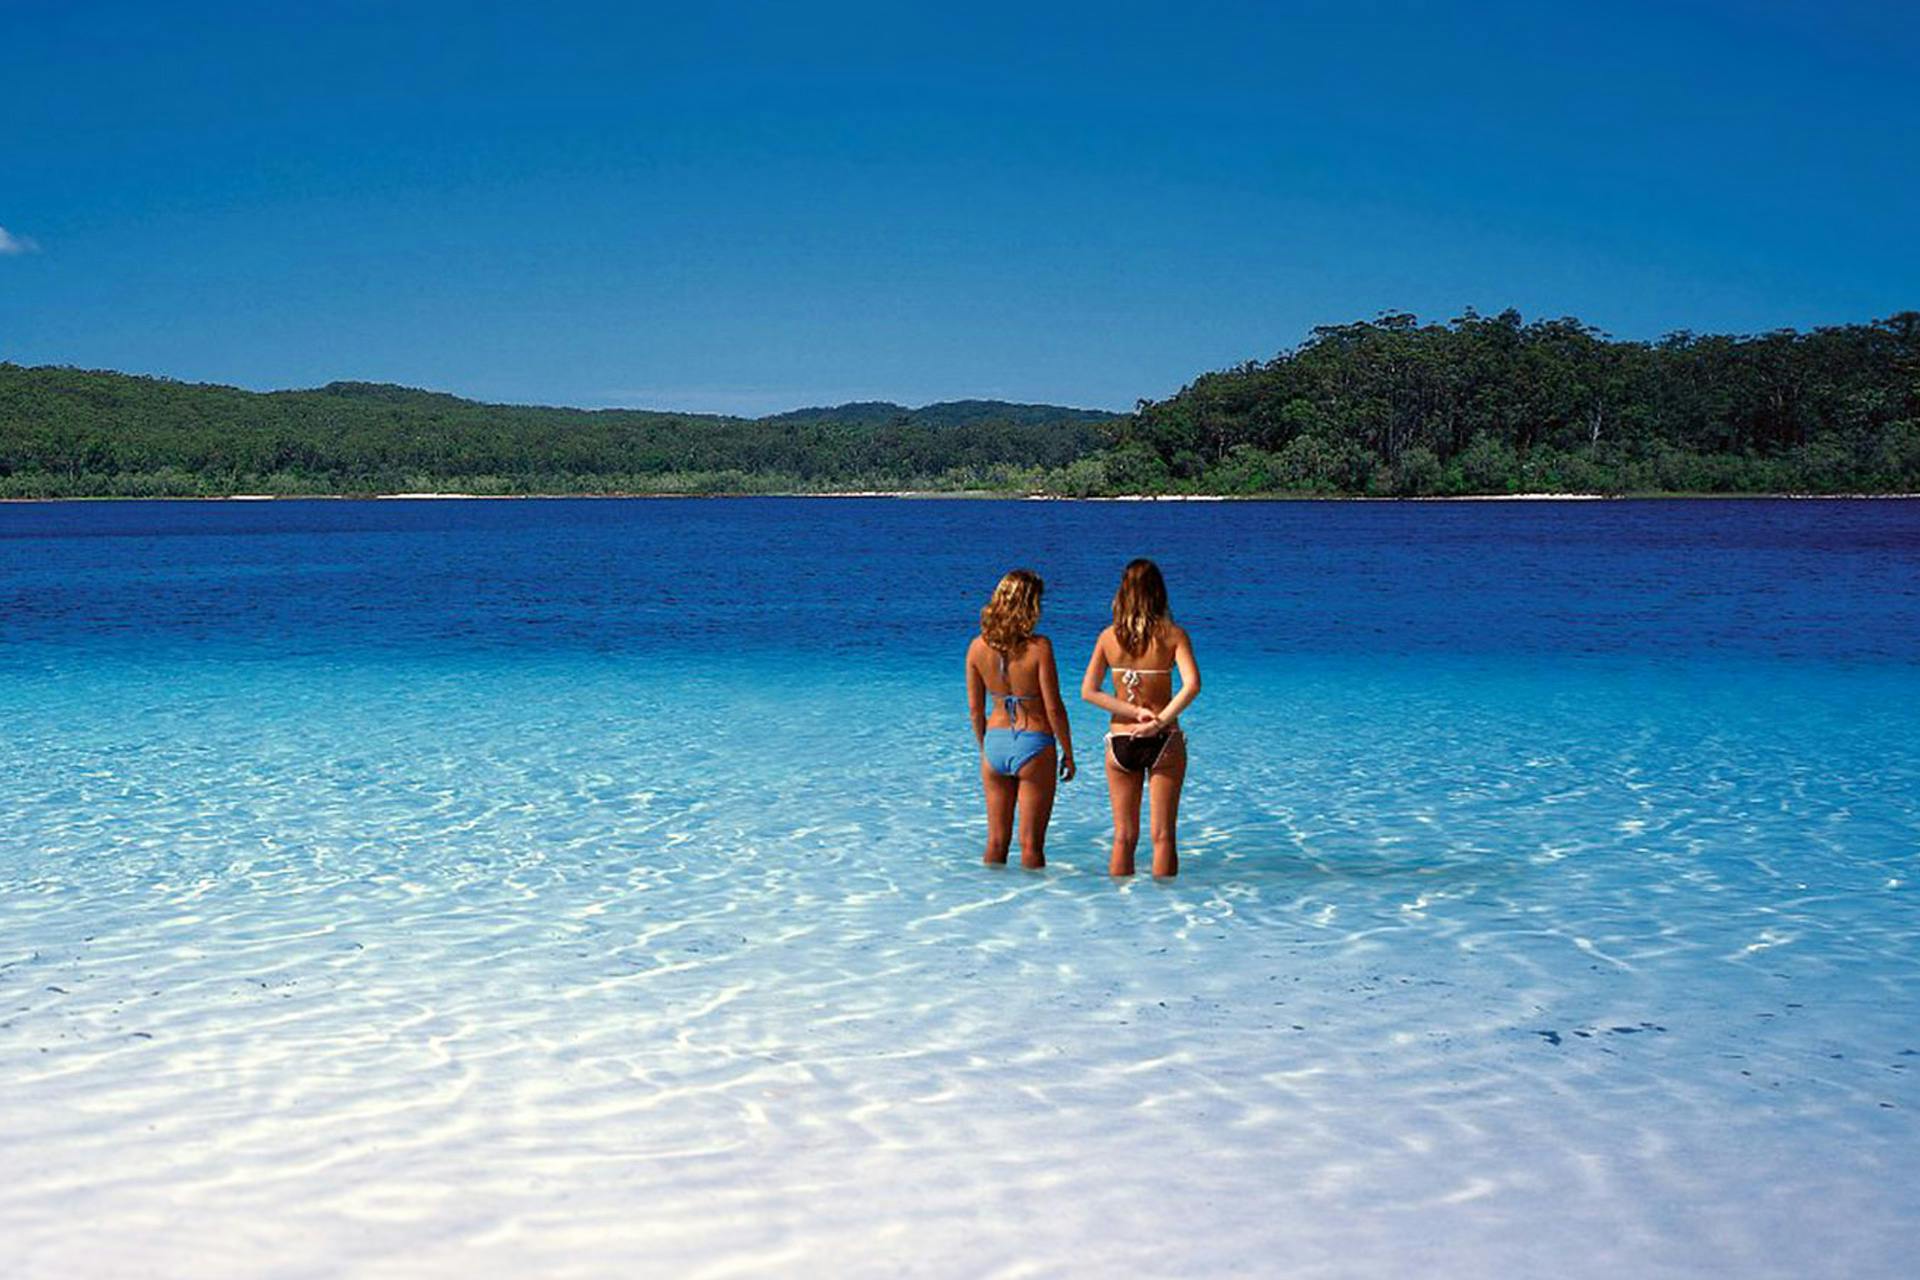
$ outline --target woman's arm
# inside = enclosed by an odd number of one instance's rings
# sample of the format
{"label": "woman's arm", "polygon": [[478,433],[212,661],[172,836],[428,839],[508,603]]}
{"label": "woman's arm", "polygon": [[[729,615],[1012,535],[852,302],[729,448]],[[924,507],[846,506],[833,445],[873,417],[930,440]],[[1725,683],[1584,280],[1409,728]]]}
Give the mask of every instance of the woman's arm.
{"label": "woman's arm", "polygon": [[966,659],[966,684],[971,724],[977,745],[983,745],[988,716],[986,711],[985,682],[973,659],[975,646],[980,642],[976,640],[969,644]]}
{"label": "woman's arm", "polygon": [[1183,628],[1176,628],[1174,661],[1181,675],[1181,688],[1155,718],[1157,727],[1163,728],[1174,723],[1181,712],[1196,699],[1202,688],[1201,676],[1189,637]]}
{"label": "woman's arm", "polygon": [[1107,693],[1100,687],[1109,667],[1104,644],[1107,633],[1103,632],[1095,646],[1084,675],[1080,691],[1082,699],[1115,715],[1129,719],[1143,719],[1137,714],[1144,709],[1125,702]]}
{"label": "woman's arm", "polygon": [[1076,772],[1071,732],[1071,724],[1060,695],[1056,660],[1051,643],[1045,637],[1034,637],[1042,647],[1039,656],[1039,678],[1043,703],[1060,749],[1059,774],[1062,781],[1071,780]]}

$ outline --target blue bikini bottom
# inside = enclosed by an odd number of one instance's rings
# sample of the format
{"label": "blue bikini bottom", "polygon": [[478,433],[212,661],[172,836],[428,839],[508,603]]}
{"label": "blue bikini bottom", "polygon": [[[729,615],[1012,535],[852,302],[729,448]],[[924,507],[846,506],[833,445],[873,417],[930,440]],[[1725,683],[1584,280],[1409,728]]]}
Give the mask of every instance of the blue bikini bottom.
{"label": "blue bikini bottom", "polygon": [[986,760],[994,771],[1004,776],[1016,776],[1022,768],[1038,755],[1055,745],[1055,739],[1051,734],[1005,728],[991,728],[985,731],[983,747]]}

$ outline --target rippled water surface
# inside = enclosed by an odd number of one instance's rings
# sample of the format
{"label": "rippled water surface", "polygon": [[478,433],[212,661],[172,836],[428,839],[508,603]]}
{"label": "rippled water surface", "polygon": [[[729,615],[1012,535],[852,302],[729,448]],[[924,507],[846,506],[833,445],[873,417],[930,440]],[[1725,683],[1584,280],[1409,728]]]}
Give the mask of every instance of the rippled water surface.
{"label": "rippled water surface", "polygon": [[[1920,505],[1909,501],[1548,504],[1103,504],[749,501],[0,505],[0,1275],[1194,1275],[1906,1276],[1920,1214]],[[1047,630],[1076,678],[1121,563],[1159,557],[1204,665],[1177,882],[1108,880],[1097,714],[1074,716],[1090,771],[1063,790],[1044,873],[986,869],[959,663],[972,615],[1002,569],[1026,563],[1049,579]]]}

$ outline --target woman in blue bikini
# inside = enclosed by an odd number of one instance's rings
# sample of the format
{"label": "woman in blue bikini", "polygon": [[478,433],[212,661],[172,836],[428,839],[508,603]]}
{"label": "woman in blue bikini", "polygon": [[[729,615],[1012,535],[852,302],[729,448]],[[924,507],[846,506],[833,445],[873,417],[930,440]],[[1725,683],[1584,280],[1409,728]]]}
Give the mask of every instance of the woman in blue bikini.
{"label": "woman in blue bikini", "polygon": [[[1083,678],[1081,698],[1108,711],[1113,716],[1107,738],[1106,766],[1114,823],[1110,875],[1133,875],[1143,789],[1150,792],[1154,876],[1167,878],[1177,874],[1176,819],[1187,763],[1186,741],[1177,718],[1201,691],[1200,674],[1187,633],[1172,620],[1163,576],[1152,560],[1136,559],[1127,566],[1112,604],[1113,625],[1101,632]],[[1113,677],[1112,695],[1100,687],[1110,669]],[[1173,671],[1180,672],[1180,688],[1174,692]]]}
{"label": "woman in blue bikini", "polygon": [[981,776],[985,795],[988,829],[985,863],[1002,866],[1007,861],[1017,808],[1020,821],[1021,864],[1029,869],[1045,866],[1044,839],[1054,800],[1056,768],[1060,782],[1070,780],[1075,772],[1070,724],[1060,697],[1054,653],[1048,638],[1033,633],[1040,614],[1043,583],[1032,571],[1017,569],[1003,576],[980,615],[980,634],[972,640],[966,655],[966,683],[973,731],[981,750]]}

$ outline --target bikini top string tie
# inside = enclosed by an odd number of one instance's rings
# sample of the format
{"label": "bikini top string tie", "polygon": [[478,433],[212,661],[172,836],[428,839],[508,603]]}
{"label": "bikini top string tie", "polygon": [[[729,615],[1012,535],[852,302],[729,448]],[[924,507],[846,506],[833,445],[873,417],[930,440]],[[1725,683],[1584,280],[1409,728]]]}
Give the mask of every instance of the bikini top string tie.
{"label": "bikini top string tie", "polygon": [[1006,688],[1005,693],[989,690],[990,694],[1001,698],[1008,718],[1010,730],[1019,731],[1019,722],[1020,704],[1029,699],[1027,695],[1018,695],[1012,692],[1009,664],[1005,652],[995,650],[999,659],[1002,681]]}

